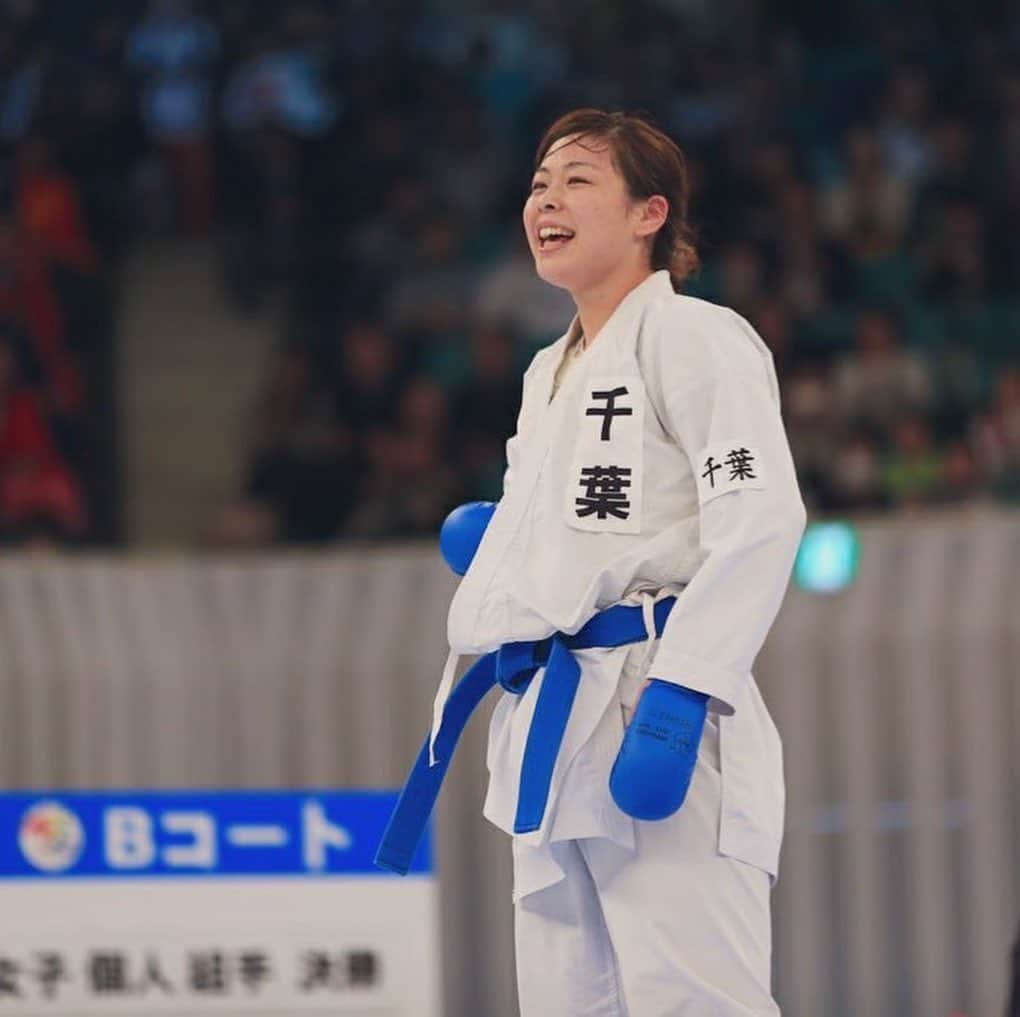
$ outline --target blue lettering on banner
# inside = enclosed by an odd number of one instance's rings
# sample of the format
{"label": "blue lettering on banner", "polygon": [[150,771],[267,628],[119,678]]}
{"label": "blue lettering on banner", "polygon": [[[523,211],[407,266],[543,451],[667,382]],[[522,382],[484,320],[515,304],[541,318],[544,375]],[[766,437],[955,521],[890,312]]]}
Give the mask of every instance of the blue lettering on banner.
{"label": "blue lettering on banner", "polygon": [[[397,799],[397,793],[378,791],[328,792],[76,792],[0,793],[0,879],[54,878],[330,875],[390,878],[373,865],[373,856]],[[419,875],[432,873],[430,834],[427,830],[410,871]]]}

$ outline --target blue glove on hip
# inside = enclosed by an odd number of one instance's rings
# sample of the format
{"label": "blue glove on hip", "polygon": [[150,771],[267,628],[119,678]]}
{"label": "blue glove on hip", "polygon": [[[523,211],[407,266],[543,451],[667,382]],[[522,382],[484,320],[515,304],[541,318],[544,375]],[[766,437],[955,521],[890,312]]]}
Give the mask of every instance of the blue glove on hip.
{"label": "blue glove on hip", "polygon": [[440,533],[440,548],[442,555],[449,566],[457,575],[463,576],[467,571],[479,546],[496,507],[494,502],[475,501],[461,505],[450,512],[442,525]]}
{"label": "blue glove on hip", "polygon": [[708,696],[671,682],[652,679],[642,694],[627,730],[610,776],[610,791],[615,802],[623,812],[639,820],[660,820],[672,815],[683,804],[693,775],[707,710]]}

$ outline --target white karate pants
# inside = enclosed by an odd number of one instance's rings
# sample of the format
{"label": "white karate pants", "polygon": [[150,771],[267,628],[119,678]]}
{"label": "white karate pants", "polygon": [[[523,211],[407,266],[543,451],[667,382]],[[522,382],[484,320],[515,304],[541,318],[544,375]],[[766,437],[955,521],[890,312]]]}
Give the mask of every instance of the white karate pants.
{"label": "white karate pants", "polygon": [[770,882],[765,871],[719,854],[717,845],[721,802],[717,727],[710,715],[688,797],[680,810],[664,821],[638,823],[635,854],[602,837],[557,843],[551,846],[567,876],[557,884],[519,899],[514,907],[520,1017],[776,1017],[780,1012],[770,993],[771,957]]}

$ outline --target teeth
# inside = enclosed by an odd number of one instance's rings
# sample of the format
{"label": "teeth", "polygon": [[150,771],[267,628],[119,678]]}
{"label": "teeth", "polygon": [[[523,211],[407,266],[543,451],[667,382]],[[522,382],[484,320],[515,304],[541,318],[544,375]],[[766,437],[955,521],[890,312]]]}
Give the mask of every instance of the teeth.
{"label": "teeth", "polygon": [[539,232],[539,238],[545,240],[557,237],[561,237],[568,238],[573,236],[573,233],[562,228],[549,226],[541,228]]}

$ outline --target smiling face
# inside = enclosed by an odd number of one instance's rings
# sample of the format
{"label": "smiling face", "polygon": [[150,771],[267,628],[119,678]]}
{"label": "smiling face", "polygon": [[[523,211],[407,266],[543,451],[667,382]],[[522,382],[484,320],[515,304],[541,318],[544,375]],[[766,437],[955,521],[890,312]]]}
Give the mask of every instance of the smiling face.
{"label": "smiling face", "polygon": [[524,227],[539,277],[550,283],[568,290],[576,297],[621,273],[630,273],[643,264],[650,269],[650,237],[661,224],[661,216],[649,215],[648,201],[633,201],[612,156],[611,147],[604,139],[569,135],[555,142],[533,176],[531,191],[523,210]]}

